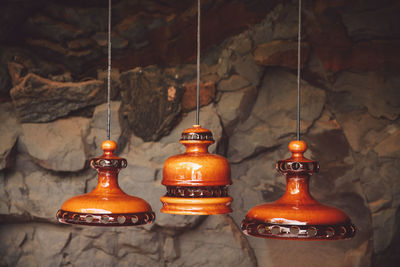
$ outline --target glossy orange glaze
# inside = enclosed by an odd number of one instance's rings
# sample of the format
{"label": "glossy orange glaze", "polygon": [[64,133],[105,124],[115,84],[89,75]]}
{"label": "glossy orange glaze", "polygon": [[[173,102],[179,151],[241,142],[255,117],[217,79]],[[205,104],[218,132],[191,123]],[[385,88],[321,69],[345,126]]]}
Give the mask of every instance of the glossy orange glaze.
{"label": "glossy orange glaze", "polygon": [[[251,221],[256,220],[262,222],[274,224],[301,225],[338,225],[351,222],[349,218],[342,210],[321,204],[314,199],[309,192],[309,178],[311,174],[312,170],[296,171],[285,170],[284,172],[287,181],[286,192],[280,199],[275,202],[260,205],[251,209],[246,216],[246,221]],[[305,141],[293,141],[289,144],[289,148],[292,153],[292,157],[280,162],[296,163],[305,164],[310,163],[317,164],[317,163],[304,157],[303,154],[307,148]]]}
{"label": "glossy orange glaze", "polygon": [[[210,154],[207,147],[215,142],[211,140],[182,140],[179,142],[186,146],[186,151],[185,153],[168,158],[164,164],[162,184],[168,186],[211,186],[228,185],[232,183],[230,177],[230,166],[228,162],[224,157],[214,154]],[[194,124],[193,128],[186,129],[183,133],[203,132],[210,131]]]}
{"label": "glossy orange glaze", "polygon": [[[122,191],[118,184],[118,173],[120,169],[116,167],[96,167],[98,172],[98,183],[96,187],[92,192],[82,195],[70,198],[63,204],[61,209],[65,211],[81,213],[103,214],[122,213],[134,213],[149,212],[152,210],[150,206],[147,202],[140,198],[128,195]],[[113,154],[117,146],[115,142],[110,140],[108,140],[103,142],[101,146],[104,152],[102,156],[93,160],[124,160],[118,157]]]}
{"label": "glossy orange glaze", "polygon": [[275,202],[260,205],[253,208],[249,211],[246,217],[270,223],[307,225],[328,224],[339,224],[349,220],[348,216],[339,209],[321,204],[314,199],[313,199],[308,190],[308,178],[295,176],[293,177],[287,177],[287,181],[286,192],[280,199]]}
{"label": "glossy orange glaze", "polygon": [[[162,184],[168,187],[202,187],[204,191],[211,190],[221,191],[221,189],[209,188],[211,187],[228,185],[232,183],[230,177],[230,166],[228,162],[224,157],[217,155],[208,153],[208,146],[214,143],[211,132],[207,129],[203,128],[199,125],[194,125],[193,127],[185,130],[182,134],[181,143],[187,147],[185,153],[168,158],[164,164]],[[200,215],[223,214],[231,212],[230,205],[233,199],[227,195],[216,197],[195,196],[189,197],[179,197],[175,196],[164,196],[160,198],[163,205],[162,212],[166,213],[186,215]]]}
{"label": "glossy orange glaze", "polygon": [[160,212],[166,213],[184,215],[203,215],[224,214],[232,212],[230,205],[233,199],[230,197],[206,198],[182,198],[162,196],[161,199],[163,206]]}

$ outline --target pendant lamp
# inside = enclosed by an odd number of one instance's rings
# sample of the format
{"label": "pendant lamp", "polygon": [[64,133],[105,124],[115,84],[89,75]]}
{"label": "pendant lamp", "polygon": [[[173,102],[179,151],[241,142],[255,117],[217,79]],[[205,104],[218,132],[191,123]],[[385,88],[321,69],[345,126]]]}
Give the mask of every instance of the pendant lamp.
{"label": "pendant lamp", "polygon": [[185,145],[186,149],[185,153],[168,158],[164,164],[162,184],[167,187],[167,194],[160,199],[163,204],[161,212],[168,213],[186,215],[199,215],[222,214],[228,213],[232,211],[230,207],[232,199],[228,194],[228,190],[227,186],[231,184],[229,163],[224,157],[217,155],[208,153],[208,146],[214,143],[212,133],[207,129],[203,128],[199,125],[193,125],[193,127],[183,131],[180,143]]}
{"label": "pendant lamp", "polygon": [[355,234],[355,227],[345,213],[339,209],[321,204],[312,197],[309,192],[309,179],[312,174],[319,171],[319,165],[317,161],[309,160],[302,155],[307,150],[307,144],[303,141],[299,140],[290,142],[289,146],[292,156],[288,159],[278,161],[276,165],[277,170],[285,175],[287,183],[285,193],[280,199],[273,203],[262,204],[253,208],[247,213],[246,217],[243,221],[241,227],[246,234],[258,237],[284,239],[309,240],[334,240],[352,238]]}
{"label": "pendant lamp", "polygon": [[319,172],[319,166],[318,162],[305,158],[303,154],[307,149],[306,143],[300,139],[300,51],[301,29],[301,0],[299,0],[298,58],[297,93],[297,140],[289,143],[289,149],[292,155],[289,159],[281,160],[277,162],[276,167],[279,172],[285,175],[287,184],[285,193],[277,202],[263,204],[255,207],[250,210],[242,222],[241,227],[245,234],[257,237],[268,238],[298,240],[336,240],[352,238],[355,234],[356,230],[349,217],[342,211],[336,208],[321,204],[312,197],[309,192],[309,181],[311,174]]}
{"label": "pendant lamp", "polygon": [[185,153],[168,158],[164,164],[162,184],[167,187],[167,194],[160,199],[163,204],[161,212],[166,213],[186,215],[200,215],[223,214],[231,212],[230,205],[233,199],[228,194],[228,186],[232,183],[230,177],[230,166],[228,162],[224,157],[214,154],[208,153],[208,147],[215,142],[212,134],[210,130],[203,128],[199,125],[199,94],[200,72],[200,0],[198,0],[197,57],[197,97],[196,124],[191,128],[184,130],[180,142],[187,148]]}
{"label": "pendant lamp", "polygon": [[71,198],[64,202],[61,208],[57,213],[57,220],[62,223],[97,226],[133,226],[147,224],[153,222],[155,218],[154,213],[148,203],[140,198],[128,195],[122,191],[118,184],[118,174],[121,169],[127,167],[127,161],[113,154],[117,147],[116,142],[110,140],[110,117],[111,59],[111,0],[109,0],[108,21],[108,96],[107,136],[109,138],[100,145],[103,151],[103,155],[97,158],[92,159],[90,165],[98,171],[98,183],[95,189],[89,193]]}

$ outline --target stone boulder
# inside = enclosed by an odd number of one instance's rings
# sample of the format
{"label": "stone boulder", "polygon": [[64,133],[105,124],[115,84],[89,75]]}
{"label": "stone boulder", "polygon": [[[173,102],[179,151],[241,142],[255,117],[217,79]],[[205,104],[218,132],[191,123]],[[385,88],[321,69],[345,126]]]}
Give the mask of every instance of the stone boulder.
{"label": "stone boulder", "polygon": [[145,141],[154,141],[169,133],[177,118],[181,110],[181,101],[184,90],[181,84],[175,79],[167,74],[164,74],[162,70],[154,66],[150,66],[143,69],[138,68],[125,72],[121,74],[121,100],[122,98],[120,113],[122,117],[126,120],[128,126],[136,136],[140,137]]}
{"label": "stone boulder", "polygon": [[[385,126],[381,121],[362,111],[350,111],[352,112],[337,113],[336,116],[337,120],[345,135],[353,151],[360,152],[365,155],[373,147],[370,147],[371,142],[375,144],[375,140],[368,138],[369,134],[378,132]],[[368,144],[367,146],[364,144]]]}
{"label": "stone boulder", "polygon": [[[297,55],[298,51],[297,46],[297,41],[285,40],[276,40],[269,42],[258,45],[253,53],[255,62],[258,64],[265,66],[278,66],[285,67],[293,69],[297,69]],[[310,49],[308,43],[302,42],[301,47],[301,67],[303,68],[307,61],[309,55]]]}
{"label": "stone boulder", "polygon": [[46,16],[40,15],[36,15],[29,18],[26,23],[26,26],[29,31],[30,35],[36,37],[49,39],[60,43],[66,40],[70,40],[75,39],[79,37],[83,34],[83,30],[75,27],[74,25],[65,23],[51,18]]}
{"label": "stone boulder", "polygon": [[389,137],[386,138],[378,144],[376,145],[374,149],[380,157],[393,157],[400,158],[400,149],[399,151],[400,145],[400,129],[398,128],[396,129],[391,129],[391,133]]}
{"label": "stone boulder", "polygon": [[31,239],[33,236],[33,232],[34,230],[30,227],[22,227],[18,224],[13,226],[9,225],[7,226],[3,224],[0,228],[0,235],[3,241],[0,245],[0,258],[1,262],[5,265],[12,266],[16,266],[19,264],[24,263],[20,259],[23,254],[23,248],[21,247],[27,239]]}
{"label": "stone boulder", "polygon": [[391,3],[390,1],[373,8],[367,6],[369,5],[359,3],[355,4],[352,9],[348,9],[343,12],[343,22],[346,27],[348,35],[353,39],[357,41],[373,38],[379,39],[382,38],[391,38],[395,39],[400,37],[400,29],[394,25],[400,25],[400,19],[397,15],[400,10],[400,4],[395,1]]}
{"label": "stone boulder", "polygon": [[62,179],[49,172],[36,169],[29,173],[21,172],[15,172],[7,175],[7,182],[5,187],[5,191],[8,197],[9,209],[6,214],[13,214],[26,220],[28,216],[35,218],[40,218],[52,222],[56,222],[55,213],[67,199],[77,195],[85,193],[86,181],[87,177],[80,175],[70,175]]}
{"label": "stone boulder", "polygon": [[[228,215],[215,215],[213,216],[208,216],[206,220],[198,227],[192,231],[188,231],[179,236],[179,246],[180,256],[177,260],[172,262],[169,266],[253,266],[257,266],[256,260],[244,237]],[[219,253],[210,253],[210,250],[215,251]]]}
{"label": "stone boulder", "polygon": [[21,122],[48,122],[67,115],[74,111],[99,104],[105,100],[105,90],[103,90],[103,82],[96,80],[75,83],[71,82],[58,82],[43,78],[37,75],[30,73],[23,78],[10,92],[18,117]]}
{"label": "stone boulder", "polygon": [[0,170],[10,166],[12,162],[12,153],[20,133],[20,126],[16,117],[12,103],[4,103],[0,105],[0,122],[1,120],[0,129],[1,134],[0,143]]}
{"label": "stone boulder", "polygon": [[221,91],[235,91],[246,87],[250,85],[250,82],[246,80],[246,79],[239,75],[233,75],[227,79],[224,79],[219,82],[218,86],[218,90]]}
{"label": "stone boulder", "polygon": [[[228,157],[231,161],[236,162],[240,161],[245,158],[262,149],[271,148],[281,143],[281,138],[296,133],[297,99],[297,93],[296,76],[288,72],[281,70],[271,70],[266,73],[263,81],[256,101],[248,118],[244,121],[238,124],[231,135],[229,144]],[[304,81],[302,81],[301,92],[301,132],[304,133],[321,114],[325,103],[325,92],[318,88],[312,86]]]}
{"label": "stone boulder", "polygon": [[232,66],[235,72],[246,79],[247,80],[254,86],[258,86],[260,82],[260,80],[262,76],[262,68],[256,64],[256,63],[253,57],[249,52],[248,54],[241,56],[237,55],[233,56],[230,58]]}
{"label": "stone boulder", "polygon": [[22,80],[27,74],[32,73],[37,75],[41,77],[52,79],[53,81],[52,77],[60,76],[67,76],[68,72],[65,67],[60,65],[53,62],[50,62],[40,56],[39,53],[34,53],[30,50],[14,47],[4,47],[0,53],[0,59],[2,63],[2,67],[7,69],[8,73],[7,78],[9,78],[12,84],[7,90],[8,92]]}
{"label": "stone boulder", "polygon": [[[269,14],[272,18],[272,39],[277,40],[296,40],[298,35],[298,8],[297,4],[287,2],[276,7],[274,11]],[[304,29],[302,29],[303,33],[304,36]],[[267,30],[270,31],[270,29]]]}
{"label": "stone boulder", "polygon": [[249,115],[251,111],[251,108],[255,101],[257,97],[257,91],[255,87],[249,87],[233,92],[225,92],[222,96],[220,100],[217,105],[217,110],[220,117],[225,130],[229,136],[234,127],[237,123],[245,120]]}
{"label": "stone boulder", "polygon": [[354,105],[360,105],[366,107],[371,115],[377,118],[384,117],[390,120],[394,120],[399,117],[400,111],[400,90],[398,90],[400,83],[400,78],[395,75],[387,75],[385,76],[377,72],[355,73],[357,72],[342,72],[338,77],[332,88],[336,92],[346,92],[350,94]]}
{"label": "stone boulder", "polygon": [[38,164],[44,168],[56,171],[77,171],[82,170],[85,166],[86,162],[85,145],[83,141],[84,137],[87,135],[90,119],[79,117],[74,117],[66,119],[61,119],[54,122],[37,124],[31,123],[22,124],[22,133],[20,141],[20,150],[24,151],[32,157]]}
{"label": "stone boulder", "polygon": [[[186,83],[184,84],[185,90],[185,91],[182,98],[182,111],[185,112],[192,111],[190,110],[196,109],[196,95],[197,85],[195,81],[194,82]],[[199,88],[199,101],[200,107],[208,105],[210,102],[214,101],[216,93],[215,83],[211,82],[207,82],[205,83],[200,83]]]}

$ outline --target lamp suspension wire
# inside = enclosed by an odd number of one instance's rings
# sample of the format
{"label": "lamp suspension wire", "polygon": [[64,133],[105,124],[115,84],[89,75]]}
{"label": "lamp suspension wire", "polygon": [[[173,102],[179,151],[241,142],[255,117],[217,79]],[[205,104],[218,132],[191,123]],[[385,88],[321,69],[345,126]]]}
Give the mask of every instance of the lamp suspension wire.
{"label": "lamp suspension wire", "polygon": [[201,7],[201,0],[198,0],[197,3],[197,51],[197,74],[196,93],[196,125],[199,125],[200,102],[200,27]]}
{"label": "lamp suspension wire", "polygon": [[301,79],[300,81],[301,73],[301,5],[301,0],[299,0],[298,13],[298,45],[297,50],[298,48],[297,67],[297,140],[300,140],[300,85]]}
{"label": "lamp suspension wire", "polygon": [[110,136],[111,112],[110,102],[111,86],[111,37],[111,0],[109,0],[108,3],[108,63],[107,84],[107,140],[110,140]]}

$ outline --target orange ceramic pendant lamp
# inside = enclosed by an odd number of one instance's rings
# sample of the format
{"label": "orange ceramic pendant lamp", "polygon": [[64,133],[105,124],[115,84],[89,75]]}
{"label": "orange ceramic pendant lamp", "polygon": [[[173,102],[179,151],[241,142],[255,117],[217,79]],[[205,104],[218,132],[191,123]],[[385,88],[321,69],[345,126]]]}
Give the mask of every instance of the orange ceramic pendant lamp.
{"label": "orange ceramic pendant lamp", "polygon": [[285,194],[276,202],[264,204],[255,207],[250,210],[243,221],[241,227],[246,234],[258,237],[282,239],[309,240],[335,240],[351,238],[355,235],[355,228],[346,214],[342,211],[333,207],[327,206],[319,203],[309,194],[309,179],[311,175],[319,170],[319,166],[318,162],[307,159],[303,155],[307,148],[305,141],[292,141],[289,145],[289,149],[292,153],[291,158],[284,160],[278,161],[276,166],[277,170],[286,176],[287,184]]}
{"label": "orange ceramic pendant lamp", "polygon": [[200,97],[199,93],[200,75],[200,13],[201,9],[200,0],[197,0],[197,7],[197,90],[196,123],[193,127],[183,131],[180,141],[186,148],[185,153],[168,158],[164,164],[162,184],[167,187],[167,194],[160,199],[163,205],[161,212],[166,213],[185,215],[200,215],[223,214],[231,212],[230,206],[232,199],[228,194],[228,186],[232,183],[230,177],[230,166],[228,162],[224,157],[214,154],[208,153],[208,147],[215,142],[212,134],[210,130],[203,128],[199,125],[199,109],[200,105],[199,101]]}
{"label": "orange ceramic pendant lamp", "polygon": [[167,194],[160,199],[163,204],[162,212],[167,213],[186,215],[199,215],[222,214],[228,213],[232,211],[230,207],[232,199],[228,194],[228,190],[227,186],[231,184],[229,163],[224,157],[214,154],[208,153],[208,146],[214,143],[212,133],[207,129],[203,128],[199,125],[195,125],[191,128],[184,130],[180,143],[185,145],[186,149],[185,153],[168,158],[164,164],[162,184],[167,187]]}
{"label": "orange ceramic pendant lamp", "polygon": [[58,222],[74,224],[104,226],[130,226],[147,224],[153,222],[155,217],[150,206],[147,202],[140,198],[128,195],[122,191],[118,184],[118,174],[121,169],[127,167],[127,160],[116,156],[112,153],[116,150],[117,144],[113,141],[109,140],[103,142],[101,146],[104,153],[101,157],[95,158],[91,160],[91,166],[98,171],[98,183],[95,189],[89,193],[71,198],[64,203],[57,214]]}
{"label": "orange ceramic pendant lamp", "polygon": [[68,199],[57,213],[57,220],[62,223],[97,226],[133,226],[147,224],[153,222],[155,218],[154,213],[148,203],[140,198],[128,195],[122,191],[118,184],[118,174],[121,169],[127,167],[127,161],[113,154],[117,147],[116,142],[110,140],[110,98],[111,76],[111,0],[109,0],[108,21],[108,72],[107,101],[108,105],[107,114],[107,134],[108,140],[100,144],[104,154],[97,158],[92,159],[90,165],[98,171],[98,183],[95,189],[89,193]]}
{"label": "orange ceramic pendant lamp", "polygon": [[355,227],[351,222],[348,216],[342,211],[333,207],[327,206],[319,203],[309,194],[309,179],[312,174],[319,171],[319,166],[318,162],[305,158],[303,154],[307,150],[307,146],[305,142],[300,140],[300,64],[301,20],[301,0],[299,0],[299,13],[298,44],[297,89],[297,140],[290,142],[289,146],[292,156],[288,159],[278,161],[276,165],[277,170],[285,175],[287,183],[285,194],[276,202],[264,204],[255,207],[250,210],[242,222],[241,227],[245,234],[258,237],[267,238],[299,240],[334,240],[347,239],[353,237],[356,231]]}

